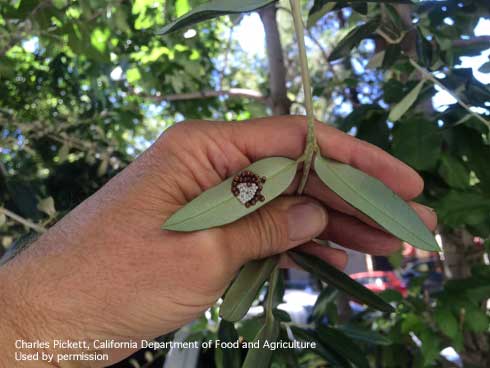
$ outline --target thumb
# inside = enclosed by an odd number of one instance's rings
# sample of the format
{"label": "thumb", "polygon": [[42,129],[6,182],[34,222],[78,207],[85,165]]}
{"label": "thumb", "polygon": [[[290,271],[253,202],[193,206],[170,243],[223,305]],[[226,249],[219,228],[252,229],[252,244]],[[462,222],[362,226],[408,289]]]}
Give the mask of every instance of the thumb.
{"label": "thumb", "polygon": [[287,251],[316,237],[326,228],[328,218],[326,210],[317,202],[307,197],[280,197],[242,219],[223,228],[225,240],[232,250],[235,259],[241,264],[253,259],[262,258]]}

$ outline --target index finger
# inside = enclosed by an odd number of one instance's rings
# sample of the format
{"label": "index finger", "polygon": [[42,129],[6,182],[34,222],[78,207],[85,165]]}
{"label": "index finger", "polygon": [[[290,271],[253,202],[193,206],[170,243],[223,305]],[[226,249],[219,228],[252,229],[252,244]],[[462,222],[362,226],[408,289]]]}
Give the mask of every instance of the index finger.
{"label": "index finger", "polygon": [[[405,199],[413,199],[423,191],[423,180],[414,170],[378,147],[349,135],[323,123],[315,122],[316,134],[321,154],[326,157],[348,164],[382,181],[393,191]],[[252,162],[265,157],[280,156],[296,159],[301,156],[304,150],[307,130],[306,120],[304,116],[275,116],[230,124],[234,127],[230,139]]]}

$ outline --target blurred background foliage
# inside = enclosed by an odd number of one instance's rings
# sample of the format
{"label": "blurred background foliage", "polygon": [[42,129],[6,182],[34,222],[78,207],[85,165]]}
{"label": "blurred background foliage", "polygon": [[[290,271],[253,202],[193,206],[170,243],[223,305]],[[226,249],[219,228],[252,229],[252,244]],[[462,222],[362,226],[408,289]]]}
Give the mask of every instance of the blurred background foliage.
{"label": "blurred background foliage", "polygon": [[[154,33],[166,23],[205,1],[126,0],[3,0],[0,7],[0,255],[10,249],[14,241],[29,232],[40,233],[100,187],[139,154],[168,126],[186,119],[240,120],[274,114],[304,113],[295,39],[288,2],[280,1],[253,14],[218,18],[163,37]],[[315,0],[303,2],[305,17],[316,117],[384,149],[419,171],[427,183],[420,201],[436,209],[440,220],[437,237],[443,246],[444,288],[430,295],[414,282],[406,299],[391,290],[384,296],[397,305],[399,313],[387,317],[368,311],[340,319],[330,288],[322,290],[308,327],[285,323],[282,334],[321,341],[322,347],[316,351],[275,351],[272,364],[278,367],[364,366],[365,358],[372,367],[439,367],[452,365],[438,354],[441,349],[450,345],[461,355],[466,367],[490,367],[489,316],[486,303],[490,295],[490,273],[488,263],[490,227],[490,112],[490,2],[477,0],[420,1],[409,4]],[[206,315],[194,328],[196,336],[218,335],[216,312]],[[161,361],[146,351],[118,366],[161,366]],[[204,355],[202,366],[230,366],[227,355],[218,352],[213,359]],[[237,326],[240,336],[253,336],[261,316]],[[325,315],[329,325],[341,326],[341,337],[331,335],[325,326]],[[343,338],[348,341],[342,350],[331,343]]]}

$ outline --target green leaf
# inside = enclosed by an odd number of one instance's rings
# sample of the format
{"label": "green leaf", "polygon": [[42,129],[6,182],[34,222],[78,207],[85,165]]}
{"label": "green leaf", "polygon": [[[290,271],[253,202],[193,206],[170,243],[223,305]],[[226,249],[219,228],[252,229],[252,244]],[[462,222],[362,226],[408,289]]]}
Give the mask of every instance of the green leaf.
{"label": "green leaf", "polygon": [[474,192],[465,192],[452,190],[439,201],[436,206],[436,209],[441,222],[449,226],[476,225],[483,223],[487,220],[490,212],[490,198],[486,195],[481,194]]}
{"label": "green leaf", "polygon": [[379,18],[375,18],[370,20],[361,26],[357,26],[348,33],[337,45],[332,51],[329,56],[329,61],[333,61],[350,55],[351,50],[363,40],[375,32],[378,27],[379,23]]}
{"label": "green leaf", "polygon": [[460,160],[453,156],[444,153],[441,157],[441,163],[438,172],[439,174],[449,186],[459,189],[465,189],[469,187],[470,179],[470,171],[466,167],[463,161]]}
{"label": "green leaf", "polygon": [[439,249],[434,237],[413,209],[404,201],[395,194],[380,181],[348,165],[329,160],[317,155],[315,162],[315,170],[322,181],[333,191],[348,203],[368,216],[390,233],[415,247],[430,251],[438,251]]}
{"label": "green leaf", "polygon": [[230,321],[237,321],[241,319],[245,316],[254,300],[260,289],[267,279],[278,262],[278,257],[270,257],[265,259],[252,261],[248,263],[243,267],[238,276],[228,290],[220,307],[220,314],[223,319]]}
{"label": "green leaf", "polygon": [[271,366],[269,364],[272,356],[273,350],[267,347],[264,347],[264,342],[276,342],[279,335],[280,329],[280,323],[276,319],[272,318],[273,319],[266,319],[265,325],[263,326],[255,337],[254,342],[258,342],[259,346],[258,348],[251,348],[248,352],[244,362],[242,368],[268,368]]}
{"label": "green leaf", "polygon": [[312,345],[315,344],[315,348],[313,350],[331,364],[336,367],[351,368],[349,361],[341,356],[336,352],[329,346],[325,346],[318,336],[317,332],[312,330],[307,330],[300,328],[296,326],[290,326],[291,331],[293,334],[295,339],[312,343]]}
{"label": "green leaf", "polygon": [[417,99],[423,87],[425,80],[421,80],[404,98],[391,109],[389,116],[389,120],[393,122],[397,121],[410,109]]}
{"label": "green leaf", "polygon": [[353,363],[356,367],[365,368],[369,368],[369,363],[364,352],[360,348],[359,346],[346,335],[336,329],[320,325],[317,328],[318,335],[321,341],[326,345],[331,347],[340,355]]}
{"label": "green leaf", "polygon": [[264,183],[262,193],[265,198],[265,200],[247,208],[232,194],[231,189],[233,177],[204,192],[176,212],[168,218],[162,228],[167,230],[180,231],[192,231],[206,229],[222,225],[233,222],[261,207],[278,196],[286,190],[294,178],[297,168],[297,163],[290,159],[279,157],[273,157],[257,161],[243,170],[251,171],[260,177],[265,176],[267,181]]}
{"label": "green leaf", "polygon": [[163,35],[204,21],[224,15],[241,13],[254,11],[266,6],[276,0],[213,0],[196,7],[191,11],[160,29],[155,33]]}
{"label": "green leaf", "polygon": [[276,294],[276,287],[278,286],[279,274],[279,269],[276,265],[269,279],[269,291],[266,306],[265,305],[266,316],[265,323],[254,339],[254,343],[258,343],[259,347],[255,348],[249,350],[246,357],[242,368],[266,368],[270,367],[270,361],[272,356],[273,350],[268,347],[264,346],[264,342],[277,342],[280,332],[280,322],[275,319],[273,311],[274,297]]}
{"label": "green leaf", "polygon": [[453,338],[458,334],[459,327],[458,326],[458,322],[456,318],[451,311],[449,307],[440,307],[435,310],[434,314],[434,318],[440,330],[447,336]]}
{"label": "green leaf", "polygon": [[466,327],[473,332],[478,333],[482,333],[488,331],[490,327],[490,320],[487,314],[481,308],[476,306],[472,304],[467,304],[466,306],[464,322]]}
{"label": "green leaf", "polygon": [[349,325],[346,325],[339,327],[339,330],[349,337],[355,340],[369,344],[388,346],[393,343],[389,338],[382,335],[378,332],[363,328],[353,326]]}
{"label": "green leaf", "polygon": [[487,62],[480,66],[480,68],[478,70],[482,73],[490,73],[490,61],[488,62]]}
{"label": "green leaf", "polygon": [[351,296],[356,300],[374,308],[386,312],[393,312],[394,310],[392,306],[388,304],[382,299],[371,291],[352,279],[347,275],[320,259],[314,256],[296,251],[290,251],[288,254],[293,260],[296,263],[305,270],[332,286],[333,286]]}
{"label": "green leaf", "polygon": [[[227,368],[240,368],[241,364],[241,358],[240,349],[233,348],[229,348],[223,349],[219,348],[222,350],[221,359],[222,357],[222,367]],[[218,339],[224,342],[229,342],[233,343],[239,340],[239,337],[233,323],[229,322],[225,320],[221,320],[219,327],[218,334]]]}
{"label": "green leaf", "polygon": [[313,319],[317,320],[321,320],[322,318],[327,312],[329,305],[335,301],[339,292],[335,288],[331,287],[327,287],[321,291],[314,305],[312,315]]}
{"label": "green leaf", "polygon": [[375,0],[341,0],[337,1],[325,0],[315,0],[313,5],[309,11],[307,25],[308,28],[312,27],[316,22],[329,12],[333,10],[337,10],[349,6],[354,5],[353,8],[357,11],[364,11],[364,9],[361,9],[355,6],[358,5],[363,5],[370,2],[375,3],[411,3],[411,0],[383,0],[379,1]]}
{"label": "green leaf", "polygon": [[436,123],[426,120],[421,117],[414,117],[409,120],[405,120],[396,126],[393,130],[392,152],[395,156],[408,164],[418,170],[429,170],[435,167],[441,154],[442,138],[441,132]]}
{"label": "green leaf", "polygon": [[371,58],[366,66],[367,69],[376,69],[382,67],[386,51],[383,50],[383,51],[377,53]]}

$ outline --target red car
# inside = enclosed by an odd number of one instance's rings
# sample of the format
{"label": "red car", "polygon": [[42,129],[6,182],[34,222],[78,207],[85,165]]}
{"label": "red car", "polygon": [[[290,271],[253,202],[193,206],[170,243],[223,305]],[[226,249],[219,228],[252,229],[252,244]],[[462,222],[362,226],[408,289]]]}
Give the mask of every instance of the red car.
{"label": "red car", "polygon": [[373,292],[378,293],[388,289],[392,289],[397,291],[401,293],[404,298],[407,294],[407,288],[394,272],[388,271],[375,271],[371,272],[366,272],[356,273],[349,276],[357,281]]}

